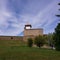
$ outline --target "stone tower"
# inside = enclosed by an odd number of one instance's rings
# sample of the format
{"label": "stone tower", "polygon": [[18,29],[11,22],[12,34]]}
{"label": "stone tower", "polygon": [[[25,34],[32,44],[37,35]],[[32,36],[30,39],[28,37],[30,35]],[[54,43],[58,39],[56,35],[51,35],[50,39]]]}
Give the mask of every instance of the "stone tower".
{"label": "stone tower", "polygon": [[43,29],[39,28],[33,29],[31,24],[26,24],[24,28],[24,39],[22,40],[27,41],[28,38],[34,38],[39,35],[43,35]]}

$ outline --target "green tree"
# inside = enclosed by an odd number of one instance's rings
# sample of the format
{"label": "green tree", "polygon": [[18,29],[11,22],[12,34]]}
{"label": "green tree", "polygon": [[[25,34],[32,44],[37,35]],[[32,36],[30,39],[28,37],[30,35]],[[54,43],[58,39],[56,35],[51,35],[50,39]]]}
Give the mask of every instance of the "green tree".
{"label": "green tree", "polygon": [[58,23],[57,27],[55,29],[54,37],[53,37],[55,45],[56,50],[59,50],[60,52],[60,23]]}
{"label": "green tree", "polygon": [[28,38],[28,45],[30,48],[31,46],[32,48],[33,42],[32,38]]}
{"label": "green tree", "polygon": [[53,34],[51,33],[50,33],[46,36],[48,36],[48,45],[52,47],[54,46],[53,40],[54,42],[53,38]]}
{"label": "green tree", "polygon": [[43,46],[44,42],[44,40],[43,36],[39,36],[41,35],[37,36],[36,35],[34,42],[38,47],[39,47]]}
{"label": "green tree", "polygon": [[48,35],[46,33],[44,36],[43,34],[45,44],[48,45]]}

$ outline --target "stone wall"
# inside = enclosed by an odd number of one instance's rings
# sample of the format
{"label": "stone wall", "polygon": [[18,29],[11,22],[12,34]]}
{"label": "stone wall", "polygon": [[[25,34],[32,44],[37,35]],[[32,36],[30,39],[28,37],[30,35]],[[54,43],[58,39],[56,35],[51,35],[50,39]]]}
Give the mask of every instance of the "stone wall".
{"label": "stone wall", "polygon": [[0,36],[0,40],[23,40],[23,37],[21,36]]}
{"label": "stone wall", "polygon": [[33,40],[36,36],[40,35],[43,35],[43,29],[24,29],[24,36],[0,36],[0,40],[18,40],[27,41],[28,38],[32,38]]}
{"label": "stone wall", "polygon": [[41,35],[43,35],[43,29],[25,29],[24,31],[24,35],[23,40],[26,41],[27,41],[28,38],[32,38],[33,40],[36,36]]}
{"label": "stone wall", "polygon": [[43,35],[43,29],[25,29],[24,32],[24,36],[29,36],[33,35],[34,36]]}
{"label": "stone wall", "polygon": [[31,36],[33,35],[29,36],[25,36],[23,37],[23,41],[27,42],[28,37],[29,38],[32,38],[34,41],[35,36]]}

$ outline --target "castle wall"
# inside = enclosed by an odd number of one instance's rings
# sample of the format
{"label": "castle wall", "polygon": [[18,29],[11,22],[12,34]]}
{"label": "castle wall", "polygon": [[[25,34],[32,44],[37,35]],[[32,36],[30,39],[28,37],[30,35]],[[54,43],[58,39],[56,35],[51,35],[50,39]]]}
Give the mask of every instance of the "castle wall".
{"label": "castle wall", "polygon": [[29,28],[31,29],[26,29],[26,26],[30,26],[31,28],[31,25],[26,25],[24,31],[24,36],[0,36],[0,40],[18,40],[27,41],[28,38],[32,38],[33,40],[36,36],[40,35],[43,35],[43,29],[33,29]]}
{"label": "castle wall", "polygon": [[43,29],[25,29],[24,32],[24,36],[28,36],[33,35],[34,36],[43,35]]}
{"label": "castle wall", "polygon": [[28,38],[32,38],[33,40],[36,36],[41,35],[43,35],[43,29],[25,29],[24,31],[24,35],[23,40],[26,41],[27,41]]}
{"label": "castle wall", "polygon": [[36,37],[34,36],[30,35],[32,36],[25,36],[23,37],[23,41],[27,42],[27,39],[30,38],[34,39]]}
{"label": "castle wall", "polygon": [[0,36],[0,40],[23,40],[23,37],[19,36]]}

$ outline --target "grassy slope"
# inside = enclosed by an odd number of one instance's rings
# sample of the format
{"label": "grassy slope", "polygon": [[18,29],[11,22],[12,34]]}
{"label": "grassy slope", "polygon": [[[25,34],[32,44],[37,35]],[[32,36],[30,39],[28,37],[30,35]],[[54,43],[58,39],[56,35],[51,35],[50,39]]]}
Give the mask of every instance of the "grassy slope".
{"label": "grassy slope", "polygon": [[25,44],[20,41],[6,41],[8,40],[4,41],[5,40],[1,41],[0,39],[0,60],[60,60],[60,52],[54,50],[44,49],[36,48],[32,48],[21,46]]}

